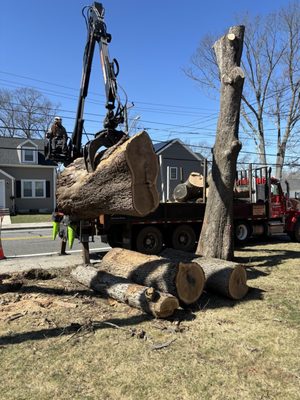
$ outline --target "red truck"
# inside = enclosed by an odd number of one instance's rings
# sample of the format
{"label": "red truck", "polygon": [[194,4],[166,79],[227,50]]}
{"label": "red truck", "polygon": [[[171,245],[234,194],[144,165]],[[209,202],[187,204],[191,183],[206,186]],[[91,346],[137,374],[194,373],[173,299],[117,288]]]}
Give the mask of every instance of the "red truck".
{"label": "red truck", "polygon": [[[133,217],[118,215],[111,216],[105,215],[100,216],[98,226],[98,232],[101,236],[103,241],[114,247],[121,247],[149,254],[158,254],[164,245],[184,251],[191,251],[195,250],[200,233],[204,216],[206,201],[206,181],[203,188],[203,197],[196,201],[180,203],[176,202],[161,203],[155,211],[144,217]],[[249,238],[254,236],[269,237],[281,234],[288,234],[292,240],[300,242],[300,211],[283,191],[279,180],[271,176],[271,169],[266,167],[253,169],[250,165],[248,170],[238,171],[234,191],[234,236],[237,243],[246,243]]]}

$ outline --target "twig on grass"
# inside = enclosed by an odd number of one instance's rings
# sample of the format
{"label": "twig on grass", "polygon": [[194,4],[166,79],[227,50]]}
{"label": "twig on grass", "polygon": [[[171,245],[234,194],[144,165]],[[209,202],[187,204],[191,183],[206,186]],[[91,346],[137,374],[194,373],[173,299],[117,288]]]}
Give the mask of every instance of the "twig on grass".
{"label": "twig on grass", "polygon": [[22,317],[26,315],[27,313],[27,311],[26,311],[22,313],[17,313],[10,316],[5,319],[6,322],[10,322],[17,319]]}
{"label": "twig on grass", "polygon": [[151,350],[159,350],[166,347],[170,346],[172,343],[176,341],[176,338],[174,338],[167,342],[158,344],[154,344],[151,346]]}

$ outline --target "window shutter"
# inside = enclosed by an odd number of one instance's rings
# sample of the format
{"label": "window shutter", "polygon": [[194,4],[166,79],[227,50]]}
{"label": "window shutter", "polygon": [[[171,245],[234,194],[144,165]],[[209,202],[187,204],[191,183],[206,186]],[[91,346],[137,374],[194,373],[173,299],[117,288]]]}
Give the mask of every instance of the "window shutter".
{"label": "window shutter", "polygon": [[46,197],[49,198],[50,196],[50,181],[46,181]]}
{"label": "window shutter", "polygon": [[22,181],[18,180],[16,182],[16,198],[21,198],[21,182]]}

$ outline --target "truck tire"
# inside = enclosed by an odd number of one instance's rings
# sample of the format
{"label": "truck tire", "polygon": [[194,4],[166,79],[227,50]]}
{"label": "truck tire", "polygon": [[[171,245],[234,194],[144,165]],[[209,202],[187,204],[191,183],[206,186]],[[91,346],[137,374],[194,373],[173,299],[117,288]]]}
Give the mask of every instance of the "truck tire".
{"label": "truck tire", "polygon": [[142,229],[137,233],[136,240],[136,250],[139,252],[146,254],[157,254],[162,251],[163,244],[163,240],[161,231],[156,227],[148,226]]}
{"label": "truck tire", "polygon": [[240,244],[246,243],[248,240],[250,236],[250,229],[249,225],[245,222],[242,221],[235,224],[234,233],[234,237],[236,242]]}
{"label": "truck tire", "polygon": [[183,250],[181,251],[191,252],[195,250],[196,240],[196,235],[194,229],[188,225],[179,225],[174,231],[172,237],[172,247],[177,250]]}
{"label": "truck tire", "polygon": [[294,235],[294,240],[299,243],[300,241],[300,220],[298,220],[295,226]]}

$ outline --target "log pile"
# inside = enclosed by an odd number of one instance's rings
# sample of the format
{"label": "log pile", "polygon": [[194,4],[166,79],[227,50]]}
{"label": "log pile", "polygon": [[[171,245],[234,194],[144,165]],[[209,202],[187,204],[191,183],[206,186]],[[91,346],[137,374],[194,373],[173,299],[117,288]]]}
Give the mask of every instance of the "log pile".
{"label": "log pile", "polygon": [[180,304],[184,306],[194,304],[200,297],[204,288],[235,300],[240,300],[248,293],[246,270],[242,265],[224,260],[202,257],[193,254],[166,248],[160,256],[148,255],[120,248],[112,248],[103,258],[101,262],[94,267],[88,266],[78,266],[71,274],[75,280],[101,294],[112,298],[148,313],[158,318],[165,318],[171,316]]}
{"label": "log pile", "polygon": [[158,161],[151,141],[147,133],[143,131],[124,141],[106,150],[102,155],[95,171],[91,173],[87,172],[83,158],[78,158],[60,173],[57,183],[57,205],[59,210],[65,214],[80,220],[97,218],[101,214],[117,214],[137,216],[144,216],[155,210],[159,203],[159,196],[156,183],[159,169]]}
{"label": "log pile", "polygon": [[169,293],[175,296],[183,303],[188,305],[194,303],[200,296],[204,287],[204,274],[202,268],[197,263],[189,262],[179,262],[154,255],[147,255],[133,251],[119,248],[113,248],[103,257],[100,268],[112,274],[126,278],[138,284],[149,286],[166,293]]}
{"label": "log pile", "polygon": [[160,254],[164,257],[186,262],[193,262],[199,264],[204,272],[205,276],[205,287],[209,290],[235,300],[240,300],[246,295],[248,291],[246,270],[244,266],[238,263],[215,258],[201,257],[195,254],[194,254],[172,249],[166,249]]}
{"label": "log pile", "polygon": [[178,184],[174,189],[173,193],[173,197],[176,202],[185,202],[193,200],[203,199],[205,183],[204,178],[200,173],[196,172],[191,172],[187,180],[183,183]]}

